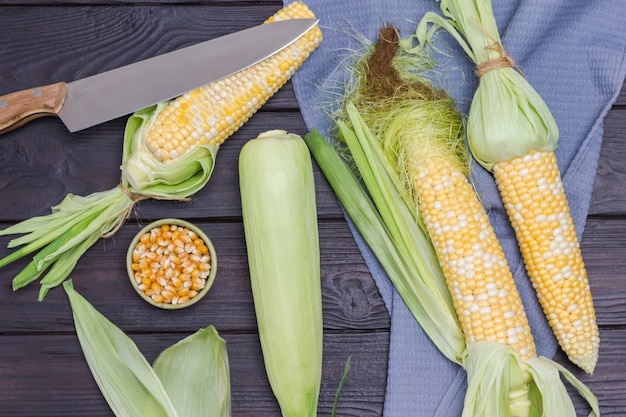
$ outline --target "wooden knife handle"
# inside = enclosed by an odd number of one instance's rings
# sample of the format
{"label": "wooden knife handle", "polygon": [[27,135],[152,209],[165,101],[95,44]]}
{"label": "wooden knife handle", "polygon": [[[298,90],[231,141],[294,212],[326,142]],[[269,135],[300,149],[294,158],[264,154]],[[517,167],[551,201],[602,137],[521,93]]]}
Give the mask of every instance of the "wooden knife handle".
{"label": "wooden knife handle", "polygon": [[40,117],[57,115],[61,109],[65,100],[66,92],[66,84],[62,82],[25,90],[8,94],[0,97],[0,134],[10,131],[24,124],[29,121]]}

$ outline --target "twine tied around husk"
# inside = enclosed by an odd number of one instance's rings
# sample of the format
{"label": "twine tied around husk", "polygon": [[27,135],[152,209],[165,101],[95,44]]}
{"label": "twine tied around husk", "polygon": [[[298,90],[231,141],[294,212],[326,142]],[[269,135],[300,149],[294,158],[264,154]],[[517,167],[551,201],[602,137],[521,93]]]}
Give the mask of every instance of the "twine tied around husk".
{"label": "twine tied around husk", "polygon": [[482,63],[476,66],[476,75],[480,78],[486,73],[492,70],[503,68],[513,68],[523,75],[523,74],[512,58],[507,54]]}
{"label": "twine tied around husk", "polygon": [[487,50],[496,51],[500,54],[500,56],[478,64],[475,71],[476,75],[480,78],[486,73],[492,70],[504,68],[514,68],[518,73],[524,77],[524,75],[513,59],[505,50],[501,42],[495,39],[480,25],[481,29],[485,34],[488,37],[494,42],[484,48]]}
{"label": "twine tied around husk", "polygon": [[106,238],[110,237],[116,233],[126,221],[130,216],[135,205],[141,201],[149,199],[164,200],[191,201],[189,197],[166,197],[142,194],[140,193],[136,193],[132,191],[121,183],[119,183],[118,186],[127,196],[131,201],[124,213],[119,219],[116,225],[110,231],[101,234],[101,238]]}

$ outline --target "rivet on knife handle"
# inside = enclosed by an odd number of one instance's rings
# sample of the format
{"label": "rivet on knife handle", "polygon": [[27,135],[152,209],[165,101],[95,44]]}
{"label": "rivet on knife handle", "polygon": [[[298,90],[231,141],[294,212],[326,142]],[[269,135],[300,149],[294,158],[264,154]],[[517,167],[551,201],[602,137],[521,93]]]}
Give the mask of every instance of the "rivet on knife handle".
{"label": "rivet on knife handle", "polygon": [[8,94],[0,97],[0,135],[18,127],[33,119],[46,116],[53,116],[58,114],[62,107],[66,96],[66,84],[62,82],[25,90]]}

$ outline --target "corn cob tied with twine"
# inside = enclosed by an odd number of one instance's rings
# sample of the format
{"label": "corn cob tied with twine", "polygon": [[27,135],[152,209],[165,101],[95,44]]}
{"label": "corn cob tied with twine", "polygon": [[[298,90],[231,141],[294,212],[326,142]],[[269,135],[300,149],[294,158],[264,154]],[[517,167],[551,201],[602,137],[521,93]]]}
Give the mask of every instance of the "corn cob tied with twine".
{"label": "corn cob tied with twine", "polygon": [[[515,232],[527,272],[548,321],[561,347],[570,360],[588,373],[592,374],[597,362],[600,339],[590,287],[574,223],[571,216],[555,153],[559,137],[557,124],[545,102],[528,82],[502,45],[490,1],[457,2],[452,0],[441,0],[441,10],[446,18],[433,13],[426,14],[418,26],[415,37],[421,44],[429,42],[435,30],[442,28],[451,33],[476,65],[476,73],[480,82],[473,98],[468,118],[468,140],[472,154],[482,166],[493,173],[508,216]],[[426,28],[429,23],[435,24],[431,29]]]}
{"label": "corn cob tied with twine", "polygon": [[[576,415],[573,405],[559,377],[559,373],[573,385],[590,404],[594,413],[598,413],[597,401],[591,392],[567,370],[546,358],[538,357],[520,297],[503,253],[483,207],[468,179],[469,154],[465,147],[463,118],[446,92],[434,87],[422,78],[404,71],[409,62],[397,55],[397,34],[394,28],[384,28],[373,52],[358,63],[353,78],[357,80],[349,93],[345,110],[346,119],[338,124],[340,134],[347,144],[346,159],[356,166],[369,195],[380,194],[377,183],[368,177],[384,177],[389,170],[398,179],[393,187],[401,188],[393,201],[412,207],[430,237],[465,339],[464,343],[455,355],[468,374],[468,389],[462,416],[503,416]],[[361,220],[367,197],[349,199],[357,193],[341,186],[342,176],[349,177],[330,154],[319,135],[309,134],[308,139],[314,155],[342,202],[350,201],[362,207],[347,209],[362,234],[369,237],[371,225]],[[394,285],[408,304],[414,300],[428,304],[431,291],[411,294],[408,286],[398,287],[392,278]],[[367,156],[381,166],[380,171],[368,172],[361,169],[360,146],[373,148]],[[381,263],[391,277],[396,273],[385,258],[404,254],[377,250],[376,236],[368,240],[376,254],[384,253]],[[446,346],[430,328],[434,325],[426,318],[416,315],[418,321],[437,346]],[[386,208],[377,204],[368,217],[384,217]],[[379,232],[384,235],[393,225],[386,223]],[[425,55],[416,59],[429,61]],[[424,279],[418,275],[413,280]]]}
{"label": "corn cob tied with twine", "polygon": [[[31,218],[0,231],[0,235],[23,234],[9,242],[8,248],[22,246],[1,260],[0,267],[37,251],[32,260],[13,280],[13,290],[19,289],[43,276],[39,296],[41,301],[50,289],[56,287],[67,278],[82,255],[99,239],[113,236],[131,214],[136,203],[146,199],[186,200],[205,186],[211,175],[220,145],[256,112],[277,90],[281,88],[320,43],[322,36],[318,25],[314,25],[310,30],[286,48],[258,63],[233,75],[192,91],[174,100],[163,102],[135,112],[129,119],[125,128],[120,185],[110,190],[96,192],[84,197],[69,194],[47,215]],[[281,9],[265,22],[299,18],[314,18],[314,14],[304,3],[294,2]]]}

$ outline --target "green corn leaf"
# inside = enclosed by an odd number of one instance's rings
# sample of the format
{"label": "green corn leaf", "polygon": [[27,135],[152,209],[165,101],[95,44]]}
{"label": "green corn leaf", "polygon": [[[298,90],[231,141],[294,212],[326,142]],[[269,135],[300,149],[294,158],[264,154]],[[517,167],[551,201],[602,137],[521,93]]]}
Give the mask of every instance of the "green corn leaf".
{"label": "green corn leaf", "polygon": [[230,417],[231,404],[229,365],[225,342],[212,325],[198,331],[163,351],[153,364],[153,368],[161,380],[173,404],[181,416],[188,417]]}
{"label": "green corn leaf", "polygon": [[51,288],[54,288],[61,284],[69,275],[82,255],[99,239],[99,235],[89,235],[82,243],[71,248],[62,254],[59,258],[55,260],[50,270],[40,282],[39,302],[43,300]]}
{"label": "green corn leaf", "polygon": [[347,379],[350,370],[351,364],[351,356],[349,356],[344,367],[344,370],[337,389],[333,406],[331,414],[331,417],[335,417],[336,415],[341,391],[344,384]]}
{"label": "green corn leaf", "polygon": [[85,197],[68,194],[61,203],[53,207],[50,215],[28,219],[1,231],[0,235],[19,233],[25,233],[24,235],[11,241],[9,247],[24,244],[22,247],[0,260],[0,268],[33,252],[39,250],[32,258],[31,262],[13,279],[13,289],[17,290],[42,276],[39,301],[43,300],[49,289],[57,286],[71,273],[79,259],[96,241],[120,222],[124,221],[132,202],[128,195],[118,187],[110,190],[93,193]]}
{"label": "green corn leaf", "polygon": [[107,402],[117,417],[135,417],[139,416],[162,417],[180,417],[158,376],[132,340],[98,311],[73,288],[72,280],[67,280],[63,285],[71,304],[77,334],[86,359],[93,376]]}
{"label": "green corn leaf", "polygon": [[600,416],[598,401],[588,388],[564,367],[545,357],[534,357],[521,362],[512,347],[499,343],[486,341],[468,344],[464,362],[468,377],[468,385],[462,417],[490,417],[494,416],[511,417],[525,416],[530,417],[556,416],[569,417],[576,417],[576,411],[563,380],[567,380],[576,389],[587,402],[591,409],[590,417]]}

